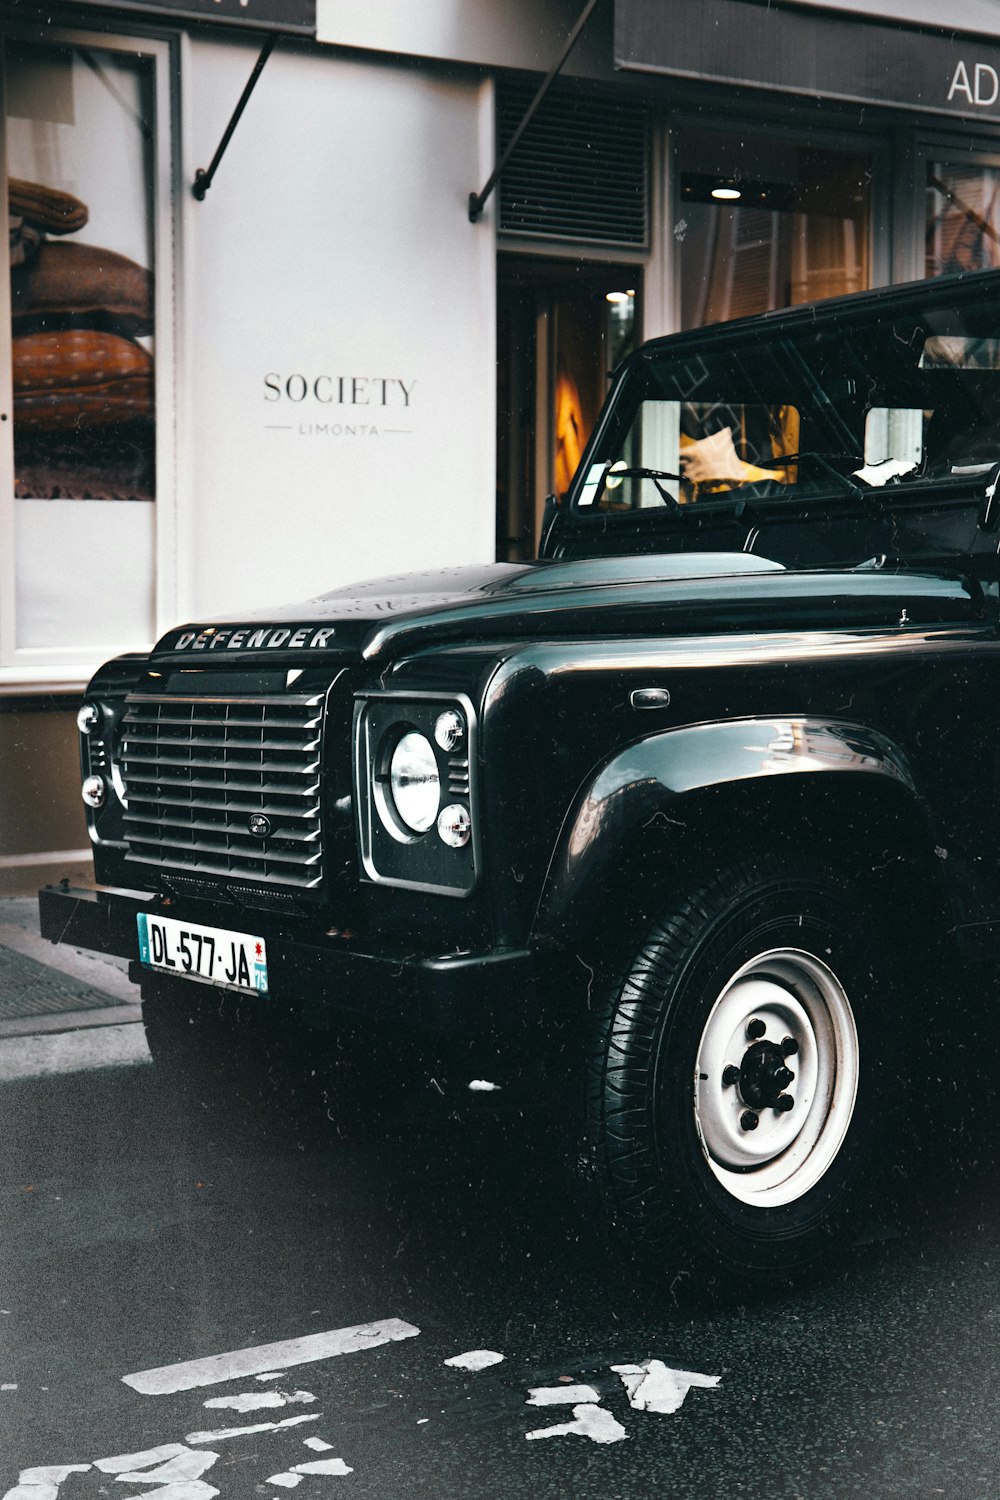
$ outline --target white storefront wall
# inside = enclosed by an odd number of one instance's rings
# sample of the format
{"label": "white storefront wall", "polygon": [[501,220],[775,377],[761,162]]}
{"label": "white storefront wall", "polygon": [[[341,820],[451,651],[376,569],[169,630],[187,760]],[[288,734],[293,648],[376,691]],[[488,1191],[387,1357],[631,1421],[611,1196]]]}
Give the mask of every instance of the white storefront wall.
{"label": "white storefront wall", "polygon": [[[280,46],[269,62],[204,202],[184,200],[178,610],[197,618],[302,598],[358,578],[492,559],[494,546],[495,271],[492,225],[468,223],[466,200],[492,150],[492,100],[489,85],[336,54]],[[255,54],[249,47],[192,40],[187,45],[186,182],[215,145]]]}

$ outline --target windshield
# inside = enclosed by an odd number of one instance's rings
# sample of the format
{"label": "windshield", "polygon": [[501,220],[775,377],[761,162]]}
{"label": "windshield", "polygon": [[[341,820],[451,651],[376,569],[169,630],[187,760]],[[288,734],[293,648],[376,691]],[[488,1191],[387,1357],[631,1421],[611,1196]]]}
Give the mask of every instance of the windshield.
{"label": "windshield", "polygon": [[1000,459],[1000,315],[996,306],[932,307],[926,314],[879,320],[874,297],[868,319],[844,316],[843,323],[778,338],[763,324],[735,329],[731,343],[706,338],[704,352],[672,354],[667,346],[651,346],[632,363],[575,483],[574,501],[577,512],[606,514],[715,509],[812,501],[822,493],[845,506],[927,478],[947,484],[987,470]]}

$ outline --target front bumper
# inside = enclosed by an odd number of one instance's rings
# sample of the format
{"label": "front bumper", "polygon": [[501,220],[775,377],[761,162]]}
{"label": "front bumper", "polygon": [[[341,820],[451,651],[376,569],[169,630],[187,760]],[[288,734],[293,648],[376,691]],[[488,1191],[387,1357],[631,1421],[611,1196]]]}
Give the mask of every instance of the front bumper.
{"label": "front bumper", "polygon": [[[398,1026],[460,1037],[511,1036],[536,1017],[538,981],[534,956],[524,949],[476,953],[425,954],[386,945],[377,951],[360,939],[338,935],[292,933],[265,914],[230,910],[191,913],[190,921],[253,930],[267,939],[269,984],[268,1002],[314,1026],[329,1026],[339,1011]],[[137,914],[143,911],[181,919],[186,913],[150,894],[118,889],[89,890],[47,886],[39,892],[40,930],[50,941],[131,959],[129,975],[138,984],[148,975],[162,978],[161,971],[144,969],[138,961]],[[177,983],[202,983],[188,978]]]}

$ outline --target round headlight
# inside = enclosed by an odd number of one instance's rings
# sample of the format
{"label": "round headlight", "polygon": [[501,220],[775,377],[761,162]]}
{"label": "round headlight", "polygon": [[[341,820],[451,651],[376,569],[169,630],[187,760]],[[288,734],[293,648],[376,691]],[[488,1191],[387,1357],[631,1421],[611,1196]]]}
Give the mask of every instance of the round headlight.
{"label": "round headlight", "polygon": [[86,805],[95,809],[99,808],[104,804],[106,793],[106,787],[103,778],[96,776],[89,776],[82,782],[81,795]]}
{"label": "round headlight", "polygon": [[435,752],[429,740],[421,733],[409,731],[401,737],[392,753],[389,766],[389,783],[393,805],[400,820],[411,832],[424,833],[434,825],[440,805],[440,779]]}
{"label": "round headlight", "polygon": [[100,725],[101,716],[99,708],[93,703],[85,702],[78,711],[76,721],[80,734],[89,735]]}

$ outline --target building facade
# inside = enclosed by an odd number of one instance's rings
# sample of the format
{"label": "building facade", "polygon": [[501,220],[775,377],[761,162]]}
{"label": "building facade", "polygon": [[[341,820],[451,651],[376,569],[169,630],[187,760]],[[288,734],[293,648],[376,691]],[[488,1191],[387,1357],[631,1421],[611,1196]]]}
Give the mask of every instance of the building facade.
{"label": "building facade", "polygon": [[[110,654],[147,647],[170,624],[314,595],[358,578],[532,555],[545,494],[565,488],[616,361],[640,337],[840,292],[1000,262],[1000,17],[989,0],[957,0],[943,26],[930,1],[598,0],[480,211],[469,212],[585,11],[583,0],[438,0],[434,7],[353,0],[159,0],[43,6],[1,4],[3,164],[11,225],[0,312],[0,890],[61,874],[79,861],[87,837],[78,803],[74,713],[90,671]],[[256,83],[226,144],[228,126],[256,67]]]}

